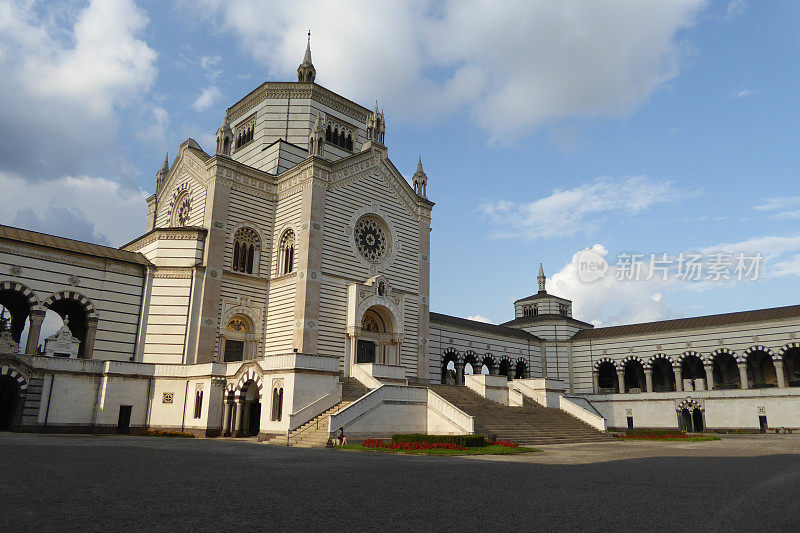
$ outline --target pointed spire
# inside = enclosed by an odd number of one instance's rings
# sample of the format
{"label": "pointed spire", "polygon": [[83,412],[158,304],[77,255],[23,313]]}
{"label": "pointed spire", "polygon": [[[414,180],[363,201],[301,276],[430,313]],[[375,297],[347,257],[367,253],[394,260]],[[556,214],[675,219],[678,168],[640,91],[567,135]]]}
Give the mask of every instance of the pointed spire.
{"label": "pointed spire", "polygon": [[546,293],[545,287],[546,283],[546,277],[543,270],[542,264],[540,262],[539,274],[537,278],[538,283],[539,293]]}
{"label": "pointed spire", "polygon": [[418,164],[417,169],[413,177],[413,183],[414,189],[418,196],[423,198],[427,198],[426,194],[427,182],[427,177],[424,171],[420,155]]}
{"label": "pointed spire", "polygon": [[310,46],[310,29],[308,32],[307,45],[302,63],[300,65],[297,70],[298,74],[298,82],[303,83],[313,83],[316,75],[316,71],[313,65]]}
{"label": "pointed spire", "polygon": [[302,65],[309,66],[307,65],[312,65],[312,62],[310,46],[310,37],[311,33],[309,29],[308,33],[307,46],[305,53],[304,58]]}
{"label": "pointed spire", "polygon": [[162,171],[166,173],[169,169],[169,166],[168,153],[165,153],[165,157],[162,168]]}

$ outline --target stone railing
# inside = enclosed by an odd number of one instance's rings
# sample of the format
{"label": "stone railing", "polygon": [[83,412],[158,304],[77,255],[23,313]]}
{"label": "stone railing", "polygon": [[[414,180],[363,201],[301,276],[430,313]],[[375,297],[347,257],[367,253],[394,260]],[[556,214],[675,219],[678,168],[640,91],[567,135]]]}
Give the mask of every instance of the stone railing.
{"label": "stone railing", "polygon": [[428,388],[427,397],[428,408],[437,412],[442,416],[460,428],[464,434],[474,434],[475,430],[474,423],[474,417],[468,414],[443,398],[432,390]]}
{"label": "stone railing", "polygon": [[337,386],[331,391],[308,405],[289,415],[289,429],[295,429],[327,410],[334,406],[342,400],[342,383],[337,383]]}
{"label": "stone railing", "polygon": [[351,376],[356,379],[369,389],[376,389],[382,386],[383,384],[364,368],[365,364],[354,364],[351,368]]}
{"label": "stone railing", "polygon": [[257,360],[259,365],[266,371],[289,370],[300,369],[327,372],[339,372],[339,357],[335,356],[328,356],[313,354],[308,354],[297,352],[292,353],[265,357]]}
{"label": "stone railing", "polygon": [[427,402],[427,389],[420,387],[413,387],[397,385],[381,385],[345,408],[329,417],[329,434],[333,434],[338,428],[346,428],[358,419],[387,402],[398,403],[408,402],[410,403]]}
{"label": "stone railing", "polygon": [[587,399],[581,397],[571,396],[560,396],[560,409],[586,423],[600,431],[606,431],[606,421]]}
{"label": "stone railing", "polygon": [[516,389],[524,395],[535,401],[545,407],[559,408],[559,397],[563,394],[566,389],[564,382],[558,379],[542,378],[535,378],[531,379],[516,379],[511,382]]}
{"label": "stone railing", "polygon": [[405,367],[401,366],[372,363],[361,363],[354,365],[362,369],[371,376],[379,380],[400,381],[405,381],[406,375],[406,371]]}

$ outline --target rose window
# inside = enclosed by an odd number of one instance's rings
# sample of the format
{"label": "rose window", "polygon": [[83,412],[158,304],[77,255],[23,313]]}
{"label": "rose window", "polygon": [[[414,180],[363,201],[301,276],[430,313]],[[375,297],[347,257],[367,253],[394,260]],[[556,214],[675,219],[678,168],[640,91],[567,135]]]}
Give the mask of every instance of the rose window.
{"label": "rose window", "polygon": [[388,230],[382,220],[372,216],[365,216],[358,220],[355,226],[354,233],[354,237],[356,246],[361,255],[370,262],[380,262],[385,259],[389,245]]}
{"label": "rose window", "polygon": [[190,198],[187,196],[179,202],[177,209],[176,219],[179,226],[184,226],[188,225],[190,212],[191,204]]}

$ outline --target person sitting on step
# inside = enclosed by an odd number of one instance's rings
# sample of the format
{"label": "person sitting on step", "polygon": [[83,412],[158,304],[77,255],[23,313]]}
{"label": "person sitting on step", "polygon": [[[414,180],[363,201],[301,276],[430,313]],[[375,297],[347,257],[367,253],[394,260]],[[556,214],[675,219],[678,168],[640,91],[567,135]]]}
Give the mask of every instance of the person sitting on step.
{"label": "person sitting on step", "polygon": [[344,434],[343,427],[340,427],[337,431],[335,440],[335,444],[340,446],[348,444],[346,435]]}

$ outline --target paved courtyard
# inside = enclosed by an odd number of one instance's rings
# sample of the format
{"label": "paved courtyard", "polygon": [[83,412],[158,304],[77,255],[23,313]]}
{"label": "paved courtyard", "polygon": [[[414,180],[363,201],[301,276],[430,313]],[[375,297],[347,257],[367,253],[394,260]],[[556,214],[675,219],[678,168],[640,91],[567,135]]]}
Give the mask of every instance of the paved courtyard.
{"label": "paved courtyard", "polygon": [[402,530],[532,530],[583,529],[593,531],[617,529],[726,530],[796,530],[800,514],[800,439],[794,436],[738,437],[722,440],[715,449],[704,443],[661,446],[649,443],[621,443],[549,448],[540,455],[493,461],[473,458],[408,456],[274,447],[247,442],[124,437],[51,436],[0,433],[0,531],[109,530]]}

